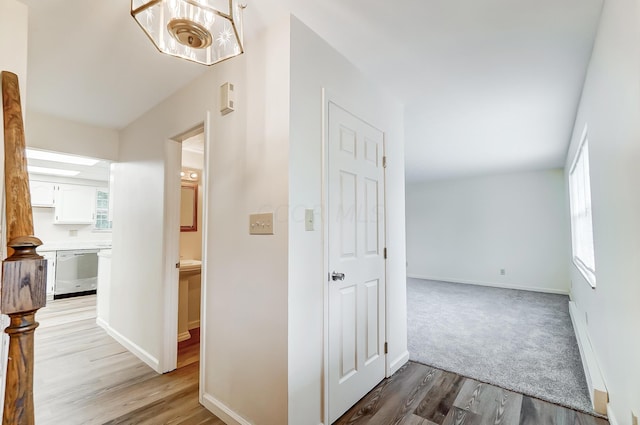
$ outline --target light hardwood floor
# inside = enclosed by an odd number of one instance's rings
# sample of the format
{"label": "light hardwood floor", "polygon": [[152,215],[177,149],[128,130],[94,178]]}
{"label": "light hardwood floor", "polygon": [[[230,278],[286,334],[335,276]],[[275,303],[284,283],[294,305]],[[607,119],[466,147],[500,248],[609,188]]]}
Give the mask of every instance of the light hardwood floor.
{"label": "light hardwood floor", "polygon": [[188,425],[206,424],[223,425],[221,421],[198,403],[198,361],[191,361],[185,366],[169,374],[159,375],[131,354],[96,325],[96,300],[94,295],[53,301],[48,301],[48,305],[36,315],[41,326],[36,330],[34,396],[37,425],[142,424],[181,424]]}
{"label": "light hardwood floor", "polygon": [[[180,346],[181,368],[171,373],[160,376],[118,344],[95,324],[95,295],[47,302],[48,306],[38,313],[37,318],[41,324],[36,333],[35,389],[36,423],[40,425],[143,424],[222,425],[223,423],[198,403],[198,366],[195,340]],[[608,425],[607,421],[485,384],[454,374],[411,362],[404,366],[392,377],[383,381],[334,424],[339,425],[353,424],[368,425]]]}

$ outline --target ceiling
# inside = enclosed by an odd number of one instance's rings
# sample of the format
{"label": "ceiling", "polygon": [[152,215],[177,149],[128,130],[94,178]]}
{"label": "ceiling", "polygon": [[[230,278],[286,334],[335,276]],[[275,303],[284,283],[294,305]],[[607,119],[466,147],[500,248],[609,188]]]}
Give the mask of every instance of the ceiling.
{"label": "ceiling", "polygon": [[[245,14],[246,50],[251,52],[251,39],[265,25],[289,11],[297,16],[405,106],[406,173],[408,181],[457,177],[559,167],[563,165],[603,0],[393,0],[257,0],[249,2]],[[83,0],[22,0],[30,8],[28,92],[28,108],[78,121],[121,129],[173,92],[205,71],[205,67],[159,54],[129,14],[129,0],[90,2]]]}

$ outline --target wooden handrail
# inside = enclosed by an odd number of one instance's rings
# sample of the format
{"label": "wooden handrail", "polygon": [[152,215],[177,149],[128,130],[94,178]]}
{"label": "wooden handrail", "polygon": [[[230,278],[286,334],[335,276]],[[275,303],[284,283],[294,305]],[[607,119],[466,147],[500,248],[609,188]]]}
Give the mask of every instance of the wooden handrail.
{"label": "wooden handrail", "polygon": [[46,260],[36,253],[36,248],[43,243],[33,235],[33,224],[25,150],[25,141],[18,78],[15,74],[3,71],[0,75],[2,90],[2,99],[4,120],[5,164],[6,223],[8,246],[14,250],[2,263],[2,284],[0,298],[0,312],[10,316],[10,324],[5,330],[10,338],[7,366],[5,395],[3,415],[3,425],[31,425],[35,424],[33,397],[34,333],[38,325],[35,318],[36,311],[46,305],[46,277],[47,271]]}

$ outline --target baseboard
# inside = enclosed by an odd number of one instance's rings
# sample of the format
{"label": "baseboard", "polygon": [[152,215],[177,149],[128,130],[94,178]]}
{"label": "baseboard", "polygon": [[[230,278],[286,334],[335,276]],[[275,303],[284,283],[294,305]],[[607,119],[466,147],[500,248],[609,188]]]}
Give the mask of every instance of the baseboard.
{"label": "baseboard", "polygon": [[520,285],[495,282],[489,282],[469,280],[453,278],[448,278],[417,275],[408,273],[406,277],[410,278],[457,283],[493,287],[507,289],[512,289],[554,294],[569,295],[569,289],[564,290],[553,288],[544,288],[532,287],[525,285]]}
{"label": "baseboard", "polygon": [[403,365],[409,361],[409,359],[410,355],[408,351],[405,351],[398,357],[389,364],[389,370],[388,377],[389,377],[399,370]]}
{"label": "baseboard", "polygon": [[243,418],[223,403],[211,395],[206,393],[203,393],[201,401],[204,407],[223,421],[226,425],[252,425],[250,422]]}
{"label": "baseboard", "polygon": [[186,332],[180,333],[178,335],[178,339],[177,337],[178,342],[182,342],[187,340],[191,338],[191,334],[187,331]]}
{"label": "baseboard", "polygon": [[200,327],[200,319],[188,322],[188,329],[191,330]]}
{"label": "baseboard", "polygon": [[158,359],[152,356],[146,351],[114,329],[106,322],[100,318],[96,318],[96,324],[102,328],[114,339],[129,351],[154,370],[159,373],[160,369]]}
{"label": "baseboard", "polygon": [[608,415],[608,393],[594,352],[589,338],[586,323],[576,306],[575,302],[571,301],[569,304],[569,310],[581,357],[590,396],[594,410],[599,414]]}
{"label": "baseboard", "polygon": [[99,317],[97,317],[96,320],[96,324],[103,329],[108,332],[107,328],[109,327],[108,323],[103,319]]}

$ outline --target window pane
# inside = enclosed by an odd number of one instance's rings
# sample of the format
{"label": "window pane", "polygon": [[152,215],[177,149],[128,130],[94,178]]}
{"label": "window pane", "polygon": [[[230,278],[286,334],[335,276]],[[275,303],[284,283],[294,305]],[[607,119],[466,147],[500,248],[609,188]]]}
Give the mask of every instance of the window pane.
{"label": "window pane", "polygon": [[595,261],[593,241],[593,233],[591,207],[591,199],[589,165],[589,158],[588,141],[585,132],[572,169],[570,170],[569,179],[569,189],[571,214],[572,248],[575,263],[593,287],[595,285]]}

